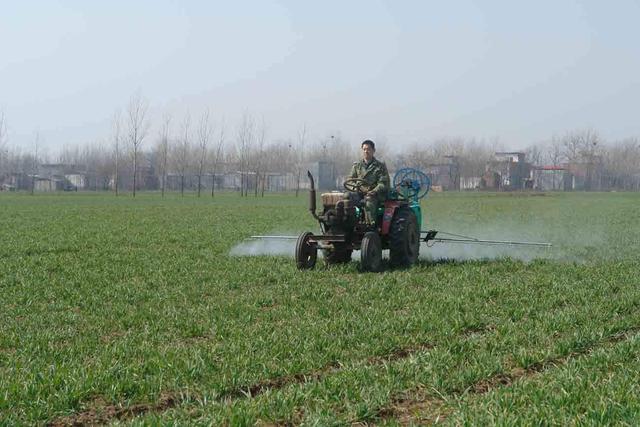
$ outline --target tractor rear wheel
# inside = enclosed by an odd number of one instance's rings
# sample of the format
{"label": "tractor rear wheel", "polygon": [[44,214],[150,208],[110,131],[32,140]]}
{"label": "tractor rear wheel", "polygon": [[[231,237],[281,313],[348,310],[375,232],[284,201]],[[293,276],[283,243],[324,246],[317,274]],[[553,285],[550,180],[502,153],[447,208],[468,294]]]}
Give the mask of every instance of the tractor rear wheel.
{"label": "tractor rear wheel", "polygon": [[380,238],[377,232],[370,231],[364,234],[361,244],[361,268],[365,271],[375,272],[380,271],[382,263],[382,247]]}
{"label": "tractor rear wheel", "polygon": [[393,266],[409,266],[415,263],[418,259],[420,246],[420,230],[418,230],[416,217],[413,211],[407,207],[400,207],[392,222],[389,235],[390,262]]}
{"label": "tractor rear wheel", "polygon": [[303,232],[298,238],[296,243],[295,256],[297,268],[302,270],[307,269],[313,269],[315,266],[317,258],[317,243],[309,241],[313,233],[309,232]]}
{"label": "tractor rear wheel", "polygon": [[334,247],[329,249],[324,249],[323,254],[326,264],[330,265],[335,264],[347,263],[351,261],[352,251],[346,244],[334,243]]}

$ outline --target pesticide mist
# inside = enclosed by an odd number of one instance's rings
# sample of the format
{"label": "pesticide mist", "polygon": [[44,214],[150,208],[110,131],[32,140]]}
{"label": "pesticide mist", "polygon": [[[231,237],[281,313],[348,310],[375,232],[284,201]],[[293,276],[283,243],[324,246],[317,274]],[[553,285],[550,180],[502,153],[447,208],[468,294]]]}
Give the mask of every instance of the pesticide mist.
{"label": "pesticide mist", "polygon": [[[452,237],[444,232],[485,240],[551,243],[551,248],[528,246],[495,245],[456,243],[445,243],[421,244],[420,260],[451,260],[455,261],[512,259],[527,262],[538,260],[552,260],[556,262],[584,262],[608,259],[621,259],[634,256],[640,236],[634,228],[622,230],[616,229],[617,223],[632,216],[624,204],[606,215],[593,215],[596,210],[592,201],[580,207],[548,205],[534,216],[520,207],[501,210],[499,216],[476,215],[473,210],[452,218],[447,211],[435,215],[427,213],[423,221],[427,229],[435,229],[441,233],[436,237]],[[293,258],[296,240],[263,239],[242,241],[231,249],[230,256],[250,256],[273,255]],[[297,236],[297,232],[288,230],[263,234]],[[352,259],[357,261],[360,256],[359,251],[354,251]],[[382,256],[387,259],[389,255],[385,249]],[[322,256],[322,251],[317,255]]]}
{"label": "pesticide mist", "polygon": [[[436,243],[430,246],[422,242],[420,250],[420,259],[445,260],[475,260],[498,259],[507,257],[524,261],[550,257],[550,250],[545,248],[485,245],[453,243]],[[293,258],[295,250],[296,240],[292,239],[265,238],[261,239],[251,239],[240,242],[230,250],[230,256],[283,256]],[[353,251],[352,260],[358,260],[360,255],[358,251]],[[501,239],[508,240],[505,233],[497,236]],[[279,235],[295,236],[295,233],[279,233]],[[388,258],[388,249],[383,252],[383,258]],[[481,236],[485,233],[477,233],[473,237]],[[320,258],[323,251],[319,251]],[[516,240],[514,237],[509,240]]]}
{"label": "pesticide mist", "polygon": [[[523,246],[515,245],[493,245],[450,243],[436,243],[429,247],[423,243],[421,250],[421,258],[426,259],[441,260],[445,259],[456,260],[482,260],[508,258],[528,262],[540,259],[546,259],[564,262],[582,262],[595,256],[602,257],[612,257],[616,254],[603,252],[597,248],[606,240],[607,232],[600,227],[593,226],[589,228],[579,227],[573,227],[569,224],[559,222],[531,221],[523,222],[516,218],[505,216],[501,222],[485,222],[478,224],[451,223],[444,221],[433,225],[437,230],[453,232],[478,239],[523,242],[551,243],[552,247]],[[437,237],[450,237],[443,233]]]}
{"label": "pesticide mist", "polygon": [[230,251],[230,256],[263,256],[272,255],[293,257],[295,248],[296,240],[266,239],[254,239],[250,240],[244,241],[234,246]]}
{"label": "pesticide mist", "polygon": [[[482,260],[508,258],[528,262],[533,260],[551,257],[551,248],[519,245],[447,242],[430,242],[421,246],[421,259],[466,261],[471,260]],[[463,227],[459,224],[441,224],[437,229],[441,231],[435,238],[466,238],[507,242],[552,243],[548,240],[543,240],[538,233],[520,224],[499,225],[495,224],[485,224],[480,228]],[[455,234],[450,230],[456,230]]]}

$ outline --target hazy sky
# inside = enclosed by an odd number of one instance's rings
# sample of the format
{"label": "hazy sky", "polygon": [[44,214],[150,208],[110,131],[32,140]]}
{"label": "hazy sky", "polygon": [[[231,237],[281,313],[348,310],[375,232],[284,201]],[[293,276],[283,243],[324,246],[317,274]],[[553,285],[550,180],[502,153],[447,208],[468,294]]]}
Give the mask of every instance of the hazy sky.
{"label": "hazy sky", "polygon": [[[292,137],[305,122],[314,140],[338,133],[355,143],[365,138],[381,138],[389,144],[404,144],[446,136],[497,138],[509,148],[520,148],[571,129],[595,128],[607,139],[640,135],[640,1],[490,1],[190,1],[148,0],[130,1],[0,0],[0,108],[6,115],[10,145],[31,148],[37,130],[41,145],[54,150],[62,145],[104,141],[109,136],[111,119],[116,109],[125,107],[132,94],[139,90],[150,102],[150,117],[157,126],[164,112],[171,112],[178,122],[188,109],[195,118],[208,106],[217,118],[224,116],[231,127],[245,110],[267,122],[269,139]],[[148,144],[157,136],[153,127]]]}

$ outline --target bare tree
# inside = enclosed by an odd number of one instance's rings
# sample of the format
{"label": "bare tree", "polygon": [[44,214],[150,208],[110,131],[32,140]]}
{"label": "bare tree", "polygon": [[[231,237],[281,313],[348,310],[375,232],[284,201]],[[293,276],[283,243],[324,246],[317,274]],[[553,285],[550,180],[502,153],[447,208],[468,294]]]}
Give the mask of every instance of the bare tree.
{"label": "bare tree", "polygon": [[562,137],[561,141],[563,149],[563,153],[569,162],[585,162],[592,161],[592,158],[600,141],[600,138],[598,132],[592,129],[586,129],[568,132]]}
{"label": "bare tree", "polygon": [[129,140],[132,149],[133,171],[133,197],[135,197],[136,192],[138,169],[138,156],[142,146],[143,141],[148,131],[149,125],[147,118],[148,103],[139,93],[131,97],[128,108],[128,124]]}
{"label": "bare tree", "polygon": [[307,130],[306,124],[303,124],[300,130],[298,131],[295,149],[295,165],[296,187],[295,195],[298,197],[300,189],[300,185],[302,173],[303,166],[305,159],[305,150]]}
{"label": "bare tree", "polygon": [[253,144],[254,134],[254,122],[252,116],[245,110],[238,128],[238,151],[240,163],[241,183],[240,191],[242,196],[248,196],[249,180],[250,157]]}
{"label": "bare tree", "polygon": [[540,144],[532,144],[525,149],[525,152],[527,161],[535,165],[540,165],[543,161],[543,150]]}
{"label": "bare tree", "polygon": [[473,139],[468,140],[463,140],[458,148],[453,150],[454,155],[459,155],[461,159],[460,165],[461,171],[461,175],[467,177],[481,177],[485,171],[486,164],[494,158],[495,148],[487,146],[480,141]]}
{"label": "bare tree", "polygon": [[408,147],[406,153],[400,154],[397,159],[396,168],[409,167],[413,167],[419,169],[425,169],[428,165],[436,162],[433,152],[433,145],[426,147],[419,143],[415,143]]}
{"label": "bare tree", "polygon": [[254,197],[257,197],[258,191],[259,182],[260,182],[261,192],[262,197],[264,197],[264,189],[266,176],[262,169],[264,157],[264,152],[266,137],[266,124],[263,116],[261,123],[258,133],[256,141],[256,149],[254,153],[255,157],[254,165],[255,171],[256,181]]}
{"label": "bare tree", "polygon": [[82,156],[83,167],[86,172],[86,183],[88,188],[94,191],[103,190],[107,190],[109,186],[109,182],[112,176],[113,170],[113,165],[109,164],[110,150],[106,149],[104,144],[88,144],[83,147]]}
{"label": "bare tree", "polygon": [[190,160],[191,142],[190,143],[191,133],[190,129],[191,123],[191,118],[189,113],[187,113],[184,118],[182,125],[182,134],[175,158],[177,163],[177,169],[180,175],[180,186],[181,196],[184,197],[185,180],[185,176],[190,164]]}
{"label": "bare tree", "polygon": [[599,188],[599,180],[596,179],[597,175],[597,168],[596,163],[598,159],[600,138],[598,132],[592,129],[586,129],[566,133],[562,139],[563,153],[569,162],[574,163],[581,163],[584,165],[586,174],[584,184],[584,190],[592,190],[597,185]]}
{"label": "bare tree", "polygon": [[120,173],[119,170],[122,133],[121,130],[121,115],[119,110],[114,115],[112,122],[112,132],[114,155],[114,185],[115,195],[118,196],[119,188],[119,177]]}
{"label": "bare tree", "polygon": [[640,139],[633,137],[624,139],[613,144],[607,151],[604,156],[604,165],[607,175],[608,186],[625,190],[637,190],[640,183]]}
{"label": "bare tree", "polygon": [[64,145],[62,149],[58,158],[58,162],[72,165],[76,165],[80,163],[81,154],[80,149],[78,145]]}
{"label": "bare tree", "polygon": [[[342,138],[340,132],[335,132],[330,139],[329,152],[332,153],[331,157],[334,169],[333,174],[336,179],[339,177],[346,177],[351,170],[353,163],[359,156],[356,150],[360,146],[356,144],[352,144],[348,141]],[[376,154],[380,156],[383,160],[385,157],[385,145],[377,145]],[[340,182],[338,186],[342,187],[342,182]]]}
{"label": "bare tree", "polygon": [[295,182],[295,160],[294,143],[289,139],[269,142],[268,146],[268,150],[264,150],[264,154],[262,158],[262,169],[266,172],[278,172],[282,174],[286,174],[294,178],[294,181],[282,180],[278,182],[274,182],[274,186],[277,191],[282,190],[290,189],[294,188]]}
{"label": "bare tree", "polygon": [[168,112],[164,115],[162,127],[160,132],[159,151],[160,157],[159,161],[160,161],[161,186],[161,194],[163,198],[165,194],[167,173],[167,165],[169,146],[171,116]]}
{"label": "bare tree", "polygon": [[[551,142],[548,148],[547,155],[548,160],[555,169],[560,167],[562,163],[564,158],[563,154],[561,141],[557,138],[554,137]],[[558,172],[554,171],[552,177],[552,189],[557,191],[559,184],[557,178],[557,173]]]}
{"label": "bare tree", "polygon": [[211,195],[213,199],[215,192],[215,178],[219,163],[223,154],[225,138],[225,124],[224,118],[220,125],[218,140],[217,142],[212,165],[212,182]]}
{"label": "bare tree", "polygon": [[202,115],[200,121],[198,129],[198,172],[197,177],[198,183],[197,194],[199,198],[201,196],[202,178],[206,164],[207,148],[213,132],[213,128],[210,119],[210,112],[208,108]]}

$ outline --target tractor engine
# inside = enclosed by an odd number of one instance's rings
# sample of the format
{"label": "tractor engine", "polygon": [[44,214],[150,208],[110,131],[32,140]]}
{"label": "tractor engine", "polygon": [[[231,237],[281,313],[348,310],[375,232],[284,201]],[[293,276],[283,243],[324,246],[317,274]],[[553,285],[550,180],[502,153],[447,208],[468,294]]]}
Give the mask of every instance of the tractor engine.
{"label": "tractor engine", "polygon": [[319,219],[324,225],[326,232],[330,230],[335,233],[339,232],[343,232],[347,229],[352,227],[354,223],[359,221],[363,213],[360,205],[361,201],[358,195],[354,193],[335,192],[322,193],[321,198],[323,209]]}

